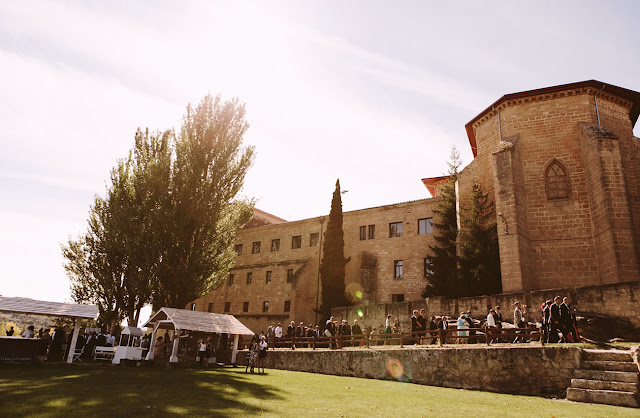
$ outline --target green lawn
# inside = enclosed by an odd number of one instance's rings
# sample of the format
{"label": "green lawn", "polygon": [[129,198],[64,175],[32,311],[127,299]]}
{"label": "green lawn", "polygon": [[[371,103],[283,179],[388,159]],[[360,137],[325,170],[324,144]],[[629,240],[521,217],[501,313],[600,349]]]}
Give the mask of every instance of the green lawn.
{"label": "green lawn", "polygon": [[263,375],[244,373],[244,368],[224,368],[207,370],[189,369],[132,368],[101,366],[0,365],[0,416],[106,416],[113,417],[143,415],[166,415],[240,417],[252,415],[288,417],[391,417],[453,416],[530,417],[605,417],[640,416],[640,410],[600,405],[580,404],[534,397],[504,395],[484,392],[439,388],[405,383],[272,370]]}

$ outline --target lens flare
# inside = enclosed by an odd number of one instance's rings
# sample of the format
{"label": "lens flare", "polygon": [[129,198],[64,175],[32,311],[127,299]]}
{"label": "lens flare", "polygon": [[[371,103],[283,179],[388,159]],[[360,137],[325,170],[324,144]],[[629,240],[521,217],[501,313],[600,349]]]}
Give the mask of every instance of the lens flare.
{"label": "lens flare", "polygon": [[355,294],[358,299],[362,299],[363,294],[361,290],[360,292],[359,290],[355,292]]}
{"label": "lens flare", "polygon": [[364,314],[362,310],[360,309],[357,310],[357,314],[359,317],[363,317]]}
{"label": "lens flare", "polygon": [[397,380],[401,380],[404,375],[404,367],[402,363],[397,359],[389,359],[386,364],[387,371],[391,377]]}

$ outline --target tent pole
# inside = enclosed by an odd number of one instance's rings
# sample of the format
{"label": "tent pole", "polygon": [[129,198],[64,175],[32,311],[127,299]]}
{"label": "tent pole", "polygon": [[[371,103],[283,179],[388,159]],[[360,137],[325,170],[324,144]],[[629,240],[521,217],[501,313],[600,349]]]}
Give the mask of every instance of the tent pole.
{"label": "tent pole", "polygon": [[67,363],[72,363],[74,354],[75,354],[75,347],[77,342],[80,326],[80,322],[79,318],[75,318],[74,321],[74,328],[72,338],[70,343],[70,347],[68,347],[68,350]]}
{"label": "tent pole", "polygon": [[158,322],[155,326],[153,332],[152,331],[151,341],[148,353],[145,359],[149,361],[154,359],[154,350],[156,343],[156,336],[158,328],[159,328],[160,322]]}
{"label": "tent pole", "polygon": [[236,360],[238,351],[239,338],[239,334],[235,334],[234,337],[234,339],[232,351],[231,362],[232,364],[236,364]]}

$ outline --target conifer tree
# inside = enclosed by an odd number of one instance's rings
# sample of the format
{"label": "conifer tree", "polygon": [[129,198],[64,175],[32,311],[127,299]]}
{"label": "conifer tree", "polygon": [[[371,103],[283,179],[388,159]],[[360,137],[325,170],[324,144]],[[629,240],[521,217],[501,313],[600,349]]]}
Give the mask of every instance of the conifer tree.
{"label": "conifer tree", "polygon": [[497,231],[497,226],[494,220],[494,212],[493,207],[486,193],[484,193],[480,185],[474,180],[471,197],[471,205],[466,214],[460,214],[466,228],[460,232],[459,248],[460,284],[462,296],[472,296],[501,293],[501,278]]}
{"label": "conifer tree", "polygon": [[435,296],[441,296],[452,297],[457,296],[458,288],[458,268],[457,243],[458,231],[455,186],[461,161],[457,149],[453,146],[448,164],[449,175],[447,181],[440,189],[440,200],[434,210],[435,215],[433,226],[435,231],[434,238],[437,244],[429,247],[431,252],[431,268],[426,273],[428,282],[422,293],[422,297]]}
{"label": "conifer tree", "polygon": [[343,218],[340,185],[338,178],[333,195],[327,228],[324,236],[322,261],[320,267],[320,277],[322,286],[320,314],[324,320],[330,316],[331,308],[339,306],[345,306],[349,304],[345,295],[345,274],[346,260],[344,254]]}

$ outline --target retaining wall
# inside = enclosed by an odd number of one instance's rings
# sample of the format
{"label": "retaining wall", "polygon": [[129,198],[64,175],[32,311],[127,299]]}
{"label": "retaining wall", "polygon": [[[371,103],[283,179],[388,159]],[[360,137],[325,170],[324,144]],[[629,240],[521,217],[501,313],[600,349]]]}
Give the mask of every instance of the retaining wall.
{"label": "retaining wall", "polygon": [[[576,347],[542,347],[517,346],[513,347],[427,348],[354,349],[336,350],[269,350],[265,363],[267,368],[386,380],[398,380],[427,385],[454,388],[459,388],[528,395],[563,395],[570,383],[573,371],[580,366],[581,349]],[[237,358],[246,362],[246,352]]]}

